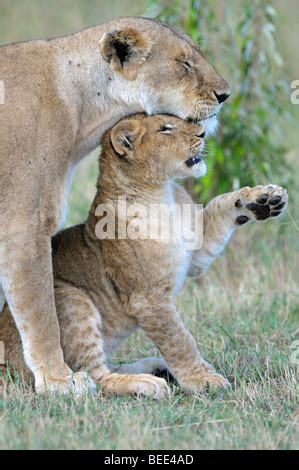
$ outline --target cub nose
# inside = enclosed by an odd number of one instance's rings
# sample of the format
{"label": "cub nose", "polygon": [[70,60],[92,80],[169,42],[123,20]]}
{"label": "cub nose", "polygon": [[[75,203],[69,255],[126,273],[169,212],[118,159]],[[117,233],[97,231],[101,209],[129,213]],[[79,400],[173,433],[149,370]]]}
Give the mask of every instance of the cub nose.
{"label": "cub nose", "polygon": [[214,93],[216,97],[219,104],[223,103],[225,101],[229,98],[230,94],[231,93],[226,92],[222,93],[217,93],[215,90]]}

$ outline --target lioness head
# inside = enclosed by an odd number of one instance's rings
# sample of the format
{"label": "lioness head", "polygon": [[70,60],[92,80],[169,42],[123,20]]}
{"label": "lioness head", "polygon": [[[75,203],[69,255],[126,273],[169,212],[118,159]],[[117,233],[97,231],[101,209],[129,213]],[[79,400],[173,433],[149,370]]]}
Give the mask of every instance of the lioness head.
{"label": "lioness head", "polygon": [[200,177],[206,173],[206,165],[202,158],[205,132],[203,126],[185,121],[171,115],[161,115],[149,116],[142,114],[136,114],[119,122],[110,130],[105,133],[102,143],[103,147],[103,155],[101,159],[101,165],[110,165],[107,174],[114,178],[111,166],[113,166],[124,181],[133,185],[147,185],[154,186],[162,184],[168,180],[178,178],[185,178],[191,176]]}
{"label": "lioness head", "polygon": [[131,108],[132,112],[144,111],[150,114],[173,114],[185,120],[189,120],[194,122],[203,121],[207,132],[213,131],[216,125],[216,116],[222,104],[229,96],[230,90],[224,79],[220,77],[198,48],[186,34],[161,22],[145,18],[122,18],[110,23],[112,29],[103,35],[100,40],[100,48],[102,56],[109,65],[111,74],[109,87],[115,100]]}

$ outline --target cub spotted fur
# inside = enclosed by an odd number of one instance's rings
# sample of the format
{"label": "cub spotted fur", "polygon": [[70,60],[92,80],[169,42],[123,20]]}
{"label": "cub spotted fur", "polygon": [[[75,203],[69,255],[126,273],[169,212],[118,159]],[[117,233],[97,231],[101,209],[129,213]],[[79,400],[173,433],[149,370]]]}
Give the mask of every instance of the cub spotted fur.
{"label": "cub spotted fur", "polygon": [[[285,209],[288,195],[284,189],[273,185],[246,188],[217,197],[210,202],[203,212],[204,233],[202,246],[190,252],[183,238],[166,240],[118,238],[97,239],[96,226],[103,216],[96,216],[96,207],[113,207],[116,216],[125,217],[118,210],[119,197],[125,195],[128,204],[138,204],[148,208],[154,204],[176,205],[193,204],[185,190],[174,182],[175,178],[204,175],[206,166],[202,158],[204,128],[167,115],[153,116],[136,115],[121,121],[104,135],[97,191],[87,222],[60,232],[53,240],[53,258],[56,307],[60,325],[62,347],[67,364],[75,371],[86,371],[101,387],[103,392],[109,394],[140,394],[158,398],[168,397],[170,392],[165,380],[152,375],[156,369],[168,369],[183,389],[194,393],[202,391],[206,385],[213,387],[227,387],[228,381],[202,358],[192,336],[183,324],[174,303],[175,294],[188,275],[200,276],[224,248],[235,229],[247,222],[275,217]],[[138,327],[142,328],[159,349],[163,359],[149,358],[130,365],[111,368],[108,362],[109,354]],[[20,361],[21,344],[7,305],[0,323],[0,338],[5,344],[7,363],[26,374],[24,363]],[[125,214],[127,224],[133,219]]]}

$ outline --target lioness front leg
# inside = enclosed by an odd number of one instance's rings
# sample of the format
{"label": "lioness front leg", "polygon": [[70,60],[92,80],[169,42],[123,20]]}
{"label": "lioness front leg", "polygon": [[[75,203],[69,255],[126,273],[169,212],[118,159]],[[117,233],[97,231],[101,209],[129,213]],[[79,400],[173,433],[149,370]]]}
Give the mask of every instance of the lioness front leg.
{"label": "lioness front leg", "polygon": [[22,340],[25,361],[34,374],[36,391],[40,393],[47,391],[59,391],[65,393],[72,390],[75,378],[71,370],[64,362],[60,341],[60,332],[55,308],[51,253],[51,237],[23,227],[23,231],[10,231],[6,227],[6,233],[1,235],[0,242],[1,255],[0,259],[1,279],[4,293]]}
{"label": "lioness front leg", "polygon": [[183,388],[188,391],[195,393],[200,392],[207,386],[216,387],[225,387],[229,385],[228,381],[221,375],[217,373],[212,366],[203,360],[197,348],[193,338],[183,324],[174,306],[170,303],[163,303],[151,306],[150,301],[142,300],[137,304],[144,305],[144,308],[136,310],[132,309],[133,314],[139,325],[156,345],[166,361],[172,374]]}
{"label": "lioness front leg", "polygon": [[203,217],[203,243],[201,248],[193,253],[192,265],[189,274],[191,276],[198,276],[205,272],[225,247],[234,231],[243,225],[253,221],[263,221],[281,215],[287,207],[288,197],[287,191],[283,188],[275,185],[260,185],[253,188],[245,187],[237,191],[221,195],[213,199],[204,210]]}

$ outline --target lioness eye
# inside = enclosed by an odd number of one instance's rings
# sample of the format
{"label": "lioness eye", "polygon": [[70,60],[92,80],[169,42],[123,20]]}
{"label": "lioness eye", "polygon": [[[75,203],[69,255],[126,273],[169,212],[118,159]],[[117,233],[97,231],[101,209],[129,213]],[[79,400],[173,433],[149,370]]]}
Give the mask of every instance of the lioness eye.
{"label": "lioness eye", "polygon": [[192,68],[192,64],[187,60],[181,59],[183,60],[179,60],[180,64],[182,64],[185,68],[190,69]]}
{"label": "lioness eye", "polygon": [[171,132],[173,129],[171,125],[169,124],[165,124],[167,125],[163,125],[158,131],[159,132],[168,134],[171,133]]}

